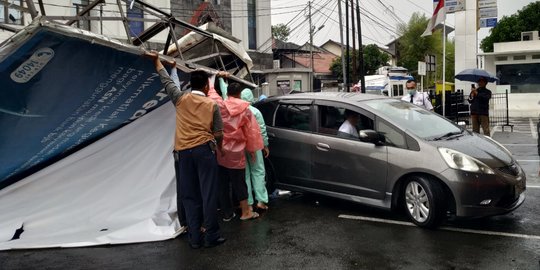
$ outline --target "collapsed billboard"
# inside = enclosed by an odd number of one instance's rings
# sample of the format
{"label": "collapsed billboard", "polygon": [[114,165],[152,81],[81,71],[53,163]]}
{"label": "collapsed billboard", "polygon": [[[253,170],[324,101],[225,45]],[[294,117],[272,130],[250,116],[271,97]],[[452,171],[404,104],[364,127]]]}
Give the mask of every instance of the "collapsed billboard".
{"label": "collapsed billboard", "polygon": [[[18,34],[4,44],[0,57],[0,80],[2,84],[0,94],[0,166],[0,188],[10,184],[52,163],[136,119],[167,102],[167,95],[163,92],[159,78],[151,61],[141,58],[142,51],[135,47],[129,47],[91,35],[84,35],[80,30],[64,27],[42,21],[34,24]],[[179,72],[180,80],[186,81],[187,72]]]}
{"label": "collapsed billboard", "polygon": [[[30,25],[0,45],[0,250],[22,248],[68,247],[164,240],[175,237],[179,226],[176,214],[176,193],[172,152],[175,119],[174,109],[162,87],[152,61],[142,56],[145,52],[140,48],[124,44],[99,35],[38,18]],[[183,61],[177,61],[179,83],[183,90],[189,89],[188,79],[190,70]]]}

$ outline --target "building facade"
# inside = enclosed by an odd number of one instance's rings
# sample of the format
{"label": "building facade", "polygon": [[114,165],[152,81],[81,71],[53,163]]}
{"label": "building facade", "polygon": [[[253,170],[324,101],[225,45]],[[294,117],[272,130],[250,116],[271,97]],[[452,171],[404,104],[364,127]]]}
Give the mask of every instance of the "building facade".
{"label": "building facade", "polygon": [[170,0],[173,15],[178,18],[195,25],[203,24],[209,20],[213,21],[217,25],[229,32],[235,37],[241,40],[244,47],[247,51],[271,52],[271,29],[270,0],[259,1],[251,0],[213,0],[209,1],[193,0]]}
{"label": "building facade", "polygon": [[489,88],[494,92],[503,93],[509,91],[509,108],[510,116],[523,117],[538,117],[540,112],[540,39],[538,36],[538,31],[522,32],[522,41],[494,43],[494,52],[479,54],[479,60],[480,68],[484,69],[489,72],[496,75],[499,79],[498,85],[487,84]]}
{"label": "building facade", "polygon": [[[127,41],[127,34],[122,21],[96,20],[90,21],[78,21],[73,25],[92,32],[123,41]],[[18,6],[26,7],[25,0],[11,0],[0,2],[0,22],[12,27],[19,29],[29,24],[32,20],[29,13],[23,12],[12,4],[13,2]],[[74,16],[91,2],[93,0],[43,0],[46,13],[47,16]],[[104,3],[97,6],[89,13],[89,16],[96,17],[120,17],[120,11],[115,0],[105,0]],[[156,19],[157,18],[144,13],[135,6],[131,6],[129,3],[123,3],[123,9],[127,17]],[[154,22],[129,21],[130,36],[135,37],[150,26],[154,24]],[[166,12],[170,12],[171,0],[147,0],[146,2],[161,9]],[[167,37],[167,32],[163,31],[150,40],[153,43],[164,44]],[[10,37],[14,33],[4,30],[0,30],[0,42]],[[58,20],[62,23],[66,20]],[[35,7],[39,9],[37,3]]]}

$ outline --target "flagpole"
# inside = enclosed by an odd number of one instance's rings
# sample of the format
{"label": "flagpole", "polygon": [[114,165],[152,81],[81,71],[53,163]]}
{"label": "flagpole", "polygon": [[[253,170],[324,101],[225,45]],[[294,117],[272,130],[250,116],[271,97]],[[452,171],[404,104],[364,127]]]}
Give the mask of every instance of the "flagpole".
{"label": "flagpole", "polygon": [[446,17],[443,22],[443,62],[442,79],[443,77],[442,86],[442,114],[444,118],[446,115],[446,92],[445,85],[446,57]]}

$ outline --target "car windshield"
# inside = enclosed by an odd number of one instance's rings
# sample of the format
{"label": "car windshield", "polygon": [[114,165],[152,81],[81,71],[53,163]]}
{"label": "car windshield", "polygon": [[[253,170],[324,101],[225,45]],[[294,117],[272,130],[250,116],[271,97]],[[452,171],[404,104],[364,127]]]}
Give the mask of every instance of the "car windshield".
{"label": "car windshield", "polygon": [[423,139],[430,140],[439,140],[461,135],[463,133],[463,129],[448,121],[444,118],[434,113],[432,113],[410,103],[391,99],[385,99],[383,100],[373,100],[365,102],[365,104],[374,109],[379,114],[385,116],[402,128],[410,132]]}

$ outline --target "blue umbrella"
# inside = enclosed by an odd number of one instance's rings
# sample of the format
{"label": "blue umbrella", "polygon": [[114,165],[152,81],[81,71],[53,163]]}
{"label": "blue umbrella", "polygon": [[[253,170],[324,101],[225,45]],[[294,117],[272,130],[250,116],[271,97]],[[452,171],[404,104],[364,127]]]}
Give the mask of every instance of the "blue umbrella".
{"label": "blue umbrella", "polygon": [[495,76],[484,70],[480,69],[466,69],[462,71],[455,75],[455,78],[464,81],[477,82],[481,77],[486,78],[488,82],[495,82],[500,80]]}

